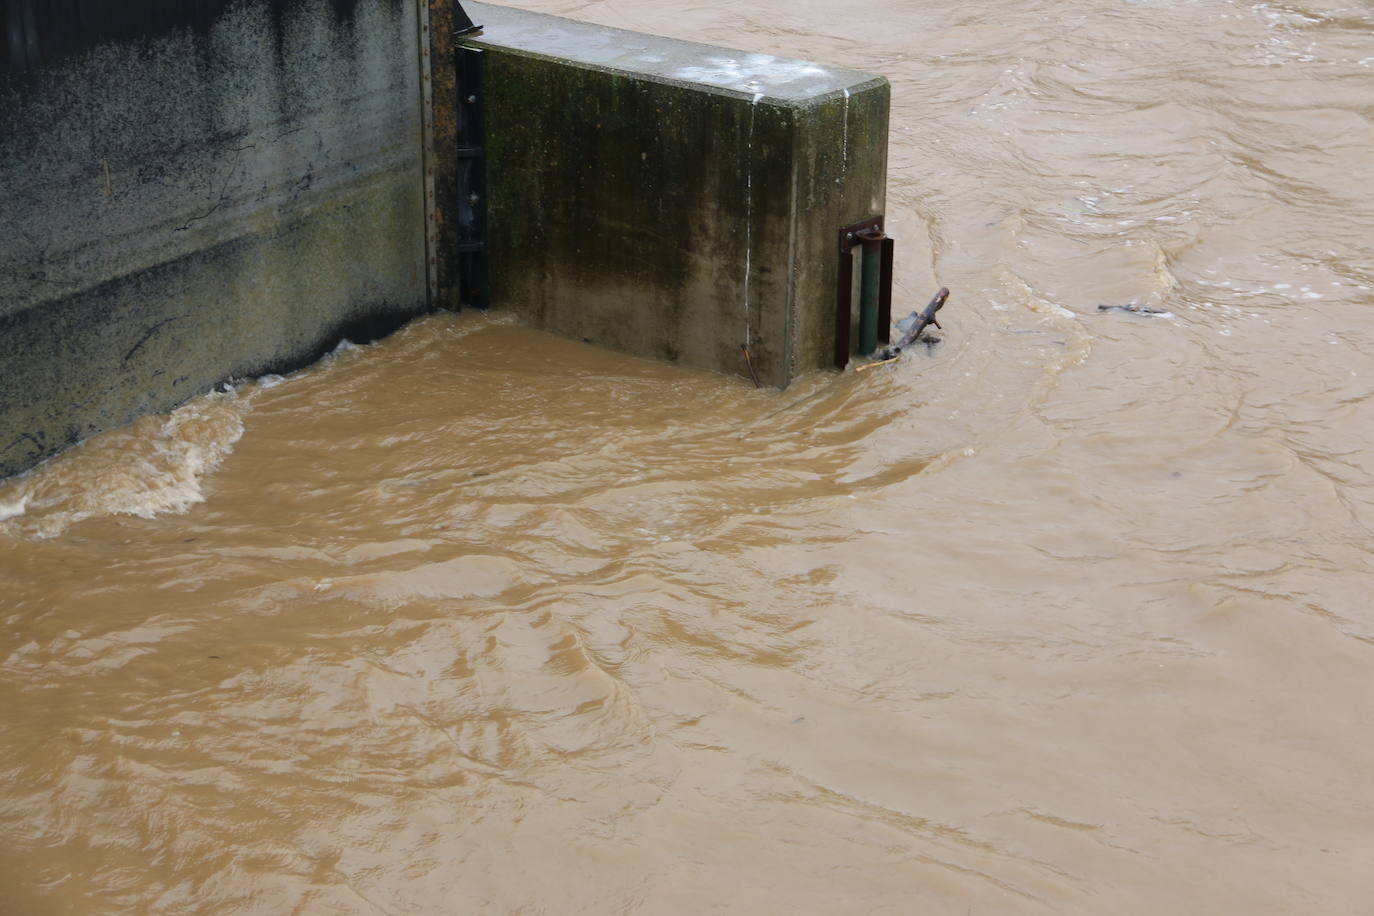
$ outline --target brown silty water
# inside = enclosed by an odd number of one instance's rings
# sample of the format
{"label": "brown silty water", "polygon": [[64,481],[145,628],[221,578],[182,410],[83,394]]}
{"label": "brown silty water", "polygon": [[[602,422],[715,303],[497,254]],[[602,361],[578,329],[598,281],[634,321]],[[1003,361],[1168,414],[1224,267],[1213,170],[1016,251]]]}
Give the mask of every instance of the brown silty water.
{"label": "brown silty water", "polygon": [[[948,284],[943,342],[871,373],[817,374],[781,393],[552,339],[498,315],[437,316],[293,377],[245,385],[97,439],[0,490],[0,912],[15,913],[1371,913],[1374,903],[1374,169],[1374,6],[1350,1],[1118,0],[678,4],[547,1],[521,5],[601,23],[884,72],[895,84],[889,230],[901,239],[897,297],[909,310]],[[1132,302],[1167,314],[1098,310]]]}

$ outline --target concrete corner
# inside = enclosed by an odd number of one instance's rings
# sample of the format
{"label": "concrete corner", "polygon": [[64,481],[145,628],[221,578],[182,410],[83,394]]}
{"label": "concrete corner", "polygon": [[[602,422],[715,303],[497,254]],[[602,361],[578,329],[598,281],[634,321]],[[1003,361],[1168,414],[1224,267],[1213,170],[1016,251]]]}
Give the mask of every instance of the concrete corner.
{"label": "concrete corner", "polygon": [[496,304],[520,312],[538,327],[626,352],[747,376],[741,347],[748,346],[761,382],[778,387],[831,361],[839,227],[884,211],[889,84],[879,76],[593,26],[487,4],[467,4],[486,31],[461,43],[485,50],[491,286]]}

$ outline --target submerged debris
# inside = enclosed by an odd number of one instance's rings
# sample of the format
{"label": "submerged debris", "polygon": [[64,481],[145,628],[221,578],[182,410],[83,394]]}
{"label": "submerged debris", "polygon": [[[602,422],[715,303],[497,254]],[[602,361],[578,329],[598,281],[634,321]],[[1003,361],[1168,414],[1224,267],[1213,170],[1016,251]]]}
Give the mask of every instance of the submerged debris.
{"label": "submerged debris", "polygon": [[[861,371],[896,360],[901,353],[919,340],[923,332],[931,325],[943,330],[935,315],[945,304],[950,294],[949,289],[942,287],[935,295],[925,309],[919,313],[913,311],[909,316],[897,322],[896,327],[904,333],[897,344],[882,349],[874,354],[874,361],[857,367],[857,371]],[[939,342],[939,338],[927,338],[922,341],[929,349]]]}
{"label": "submerged debris", "polygon": [[1172,315],[1169,311],[1136,304],[1115,305],[1109,304],[1098,304],[1098,311],[1119,311],[1137,314],[1162,317]]}

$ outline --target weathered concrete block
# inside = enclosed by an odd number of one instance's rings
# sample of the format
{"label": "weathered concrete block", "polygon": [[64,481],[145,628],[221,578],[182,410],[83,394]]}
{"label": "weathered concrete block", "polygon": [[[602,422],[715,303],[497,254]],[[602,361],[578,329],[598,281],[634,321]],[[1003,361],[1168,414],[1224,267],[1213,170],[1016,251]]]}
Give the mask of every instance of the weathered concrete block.
{"label": "weathered concrete block", "polygon": [[428,308],[422,168],[420,25],[416,0],[204,0],[195,4],[149,3],[141,0],[73,0],[48,6],[28,4],[29,16],[4,18],[0,64],[0,478],[23,469],[91,434],[175,405],[226,378],[294,368],[314,359],[345,335],[371,338]]}
{"label": "weathered concrete block", "polygon": [[465,4],[485,33],[460,43],[485,51],[490,246],[494,305],[518,311],[539,327],[631,353],[736,374],[748,374],[740,347],[747,344],[762,382],[782,387],[802,373],[829,364],[833,346],[837,229],[884,210],[889,84],[881,76],[608,29],[482,3]]}

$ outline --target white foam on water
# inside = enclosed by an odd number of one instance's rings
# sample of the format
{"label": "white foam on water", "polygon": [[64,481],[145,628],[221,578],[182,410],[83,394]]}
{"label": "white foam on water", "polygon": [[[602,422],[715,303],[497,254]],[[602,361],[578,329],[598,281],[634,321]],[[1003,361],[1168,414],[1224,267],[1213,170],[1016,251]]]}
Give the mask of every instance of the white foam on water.
{"label": "white foam on water", "polygon": [[356,343],[346,338],[342,338],[339,342],[329,354],[331,356],[337,356],[341,354],[364,349],[368,345]]}
{"label": "white foam on water", "polygon": [[21,536],[54,537],[81,520],[118,515],[152,518],[164,514],[181,514],[205,500],[202,484],[205,477],[221,465],[243,433],[247,402],[234,391],[206,394],[165,415],[143,417],[128,426],[98,435],[0,488],[0,532]]}
{"label": "white foam on water", "polygon": [[0,521],[4,521],[24,515],[27,509],[27,505],[31,498],[29,494],[22,494],[10,501],[0,501]]}

